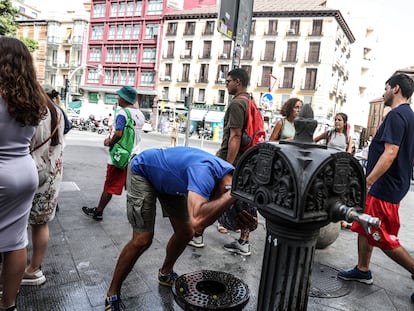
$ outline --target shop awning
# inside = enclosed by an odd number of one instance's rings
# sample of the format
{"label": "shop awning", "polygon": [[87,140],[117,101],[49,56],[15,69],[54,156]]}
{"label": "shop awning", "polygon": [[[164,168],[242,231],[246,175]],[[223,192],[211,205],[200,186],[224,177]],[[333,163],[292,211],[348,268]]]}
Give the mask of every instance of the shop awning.
{"label": "shop awning", "polygon": [[79,109],[82,105],[82,101],[73,101],[68,103],[68,108],[75,109]]}
{"label": "shop awning", "polygon": [[208,112],[205,117],[205,122],[221,122],[223,121],[225,112],[221,111],[208,111]]}
{"label": "shop awning", "polygon": [[204,118],[207,112],[207,110],[196,109],[192,109],[190,115],[190,120],[195,121],[202,121]]}

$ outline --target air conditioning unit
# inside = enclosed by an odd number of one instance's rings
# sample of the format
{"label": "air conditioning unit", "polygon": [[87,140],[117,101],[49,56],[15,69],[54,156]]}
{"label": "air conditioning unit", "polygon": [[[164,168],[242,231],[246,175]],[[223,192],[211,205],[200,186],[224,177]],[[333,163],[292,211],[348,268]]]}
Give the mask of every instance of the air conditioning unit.
{"label": "air conditioning unit", "polygon": [[224,54],[220,54],[220,58],[227,58],[228,57],[226,53],[222,53]]}
{"label": "air conditioning unit", "polygon": [[217,80],[221,83],[225,83],[226,81],[226,79],[224,78],[220,78]]}
{"label": "air conditioning unit", "polygon": [[187,49],[185,51],[184,49],[184,54],[182,55],[186,56],[190,56],[191,52],[191,50]]}
{"label": "air conditioning unit", "polygon": [[164,80],[166,81],[170,81],[171,80],[171,76],[164,76]]}
{"label": "air conditioning unit", "polygon": [[295,35],[296,33],[295,29],[288,29],[287,33],[291,35]]}

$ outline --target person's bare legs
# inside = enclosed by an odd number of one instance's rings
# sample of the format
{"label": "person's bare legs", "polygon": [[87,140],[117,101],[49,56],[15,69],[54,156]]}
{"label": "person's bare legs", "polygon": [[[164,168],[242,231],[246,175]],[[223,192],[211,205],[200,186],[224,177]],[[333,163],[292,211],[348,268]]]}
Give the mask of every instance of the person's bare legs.
{"label": "person's bare legs", "polygon": [[107,292],[107,296],[109,297],[115,294],[119,295],[121,290],[122,285],[124,281],[134,266],[139,257],[149,248],[152,242],[153,236],[153,232],[144,232],[142,233],[133,231],[132,238],[124,247],[120,254],[115,268],[110,286]]}
{"label": "person's bare legs", "polygon": [[384,253],[393,260],[407,270],[413,275],[414,275],[414,260],[405,249],[401,246],[400,247],[390,250],[383,250]]}
{"label": "person's bare legs", "polygon": [[[382,250],[386,255],[404,268],[408,271],[414,276],[414,260],[404,248],[401,246],[395,249],[387,250]],[[358,234],[358,269],[364,272],[369,270],[370,261],[373,249],[373,246],[369,245],[366,237]]]}
{"label": "person's bare legs", "polygon": [[28,273],[33,273],[39,269],[43,261],[45,254],[47,250],[49,238],[49,230],[48,223],[44,223],[46,224],[41,224],[31,225],[33,250],[32,251],[31,261],[27,269]]}
{"label": "person's bare legs", "polygon": [[247,241],[249,240],[249,232],[251,232],[247,229],[241,229],[240,238],[240,240]]}
{"label": "person's bare legs", "polygon": [[373,247],[368,242],[367,238],[364,236],[360,234],[358,234],[358,263],[357,268],[361,271],[365,272],[369,271],[370,260],[372,255]]}
{"label": "person's bare legs", "polygon": [[174,218],[170,218],[170,221],[174,230],[174,232],[169,241],[166,248],[166,256],[160,271],[162,274],[166,274],[170,273],[173,269],[174,265],[176,261],[186,248],[187,244],[192,238],[194,234],[194,231],[189,222],[184,222],[180,220]]}
{"label": "person's bare legs", "polygon": [[0,307],[9,307],[15,305],[16,296],[22,280],[26,266],[27,257],[27,253],[26,248],[22,249],[3,253],[2,275],[3,281],[3,292],[2,297],[0,300]]}
{"label": "person's bare legs", "polygon": [[101,197],[98,205],[96,210],[99,211],[103,211],[107,205],[110,201],[112,197],[112,194],[108,193],[104,191],[103,191],[101,195]]}

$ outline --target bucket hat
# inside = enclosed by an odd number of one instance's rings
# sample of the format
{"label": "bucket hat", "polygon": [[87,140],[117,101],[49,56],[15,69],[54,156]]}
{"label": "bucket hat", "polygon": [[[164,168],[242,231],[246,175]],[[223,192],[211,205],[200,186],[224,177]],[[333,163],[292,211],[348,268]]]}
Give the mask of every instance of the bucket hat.
{"label": "bucket hat", "polygon": [[127,86],[123,86],[122,88],[116,91],[117,94],[127,102],[132,105],[136,102],[137,96],[137,92],[133,87]]}

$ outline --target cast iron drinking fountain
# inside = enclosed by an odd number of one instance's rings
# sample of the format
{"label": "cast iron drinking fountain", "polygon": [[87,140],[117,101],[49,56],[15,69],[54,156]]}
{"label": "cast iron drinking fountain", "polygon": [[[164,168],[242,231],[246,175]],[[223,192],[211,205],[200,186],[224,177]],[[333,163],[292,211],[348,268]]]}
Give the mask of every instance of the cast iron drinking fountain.
{"label": "cast iron drinking fountain", "polygon": [[293,140],[276,143],[261,143],[250,149],[240,159],[233,176],[232,194],[236,197],[257,206],[259,212],[266,220],[266,239],[258,297],[257,310],[306,310],[308,302],[311,274],[316,243],[320,228],[331,222],[345,220],[349,222],[358,221],[368,233],[371,227],[379,227],[379,219],[362,213],[362,207],[365,201],[366,189],[364,173],[358,161],[349,153],[327,149],[326,145],[313,144],[313,134],[318,123],[313,118],[313,112],[310,105],[304,105],[299,116],[294,122],[296,134]]}
{"label": "cast iron drinking fountain", "polygon": [[[320,229],[330,223],[345,220],[349,222],[358,221],[368,233],[371,227],[378,227],[380,223],[378,219],[362,213],[362,207],[365,201],[366,189],[364,173],[358,161],[351,154],[330,150],[324,145],[313,144],[313,134],[318,122],[313,119],[313,111],[309,105],[304,105],[298,118],[294,121],[296,133],[293,141],[274,143],[268,142],[259,144],[247,151],[241,158],[234,172],[232,190],[234,196],[255,206],[266,221],[266,238],[258,297],[257,310],[262,311],[272,310],[303,311],[307,308],[313,259]],[[242,310],[249,300],[249,289],[244,282],[230,274],[217,271],[204,270],[181,275],[173,285],[173,293],[178,304],[185,310]]]}

